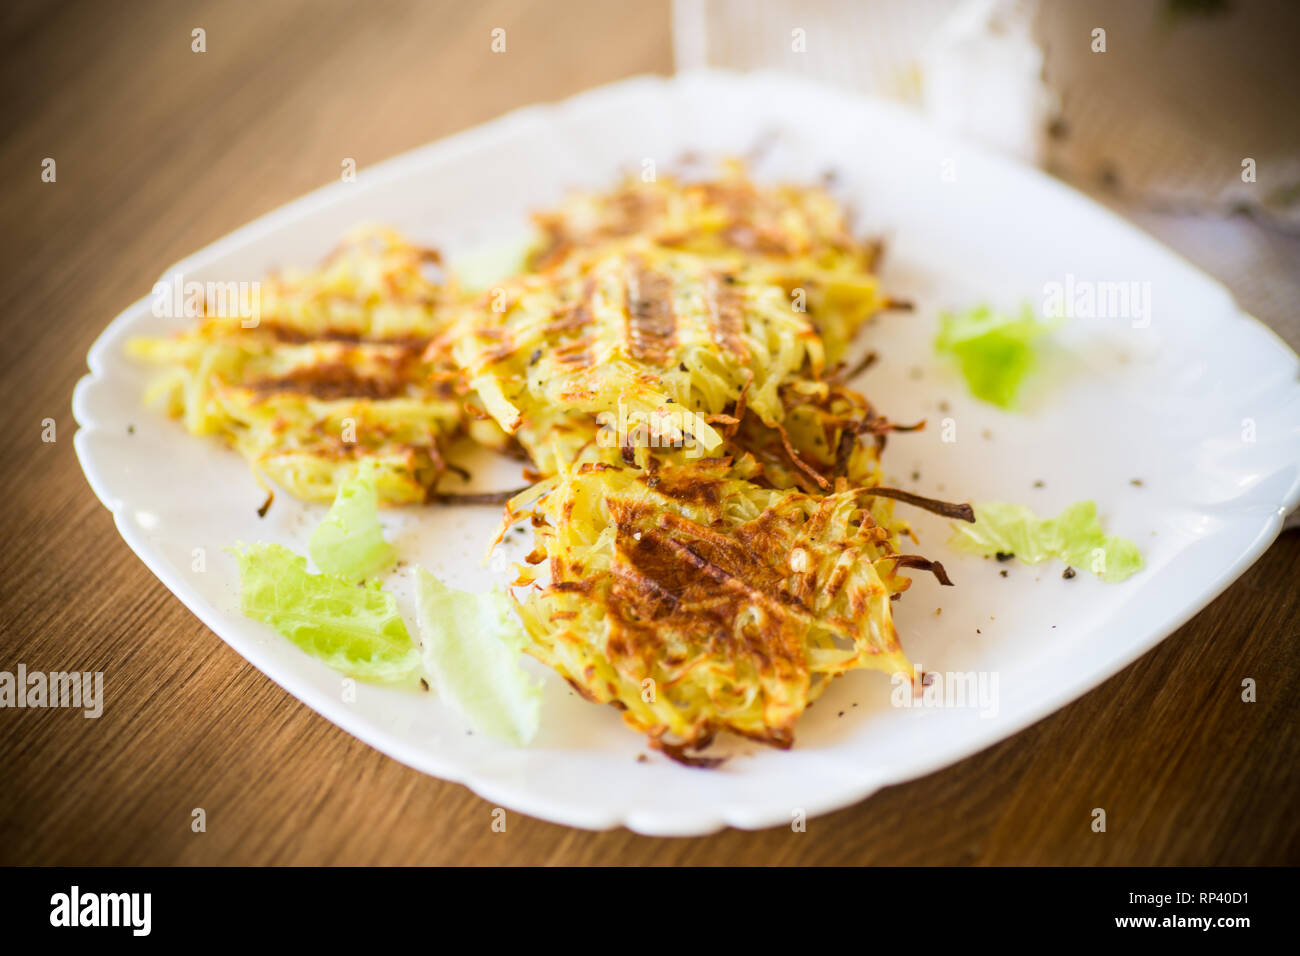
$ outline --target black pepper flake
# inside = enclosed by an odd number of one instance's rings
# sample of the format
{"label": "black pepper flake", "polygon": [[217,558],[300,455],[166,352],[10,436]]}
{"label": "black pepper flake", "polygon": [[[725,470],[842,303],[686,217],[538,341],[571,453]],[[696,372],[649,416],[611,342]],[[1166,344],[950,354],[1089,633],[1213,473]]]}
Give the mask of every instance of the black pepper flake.
{"label": "black pepper flake", "polygon": [[1037,488],[1041,488],[1045,486],[1045,482],[1041,480],[1037,480],[1033,483],[1033,487]]}
{"label": "black pepper flake", "polygon": [[430,690],[430,686],[428,682],[425,678],[421,677],[420,680],[420,685],[422,690],[426,691]]}
{"label": "black pepper flake", "polygon": [[688,372],[688,368],[684,362],[679,362],[679,370],[682,372]]}
{"label": "black pepper flake", "polygon": [[1008,552],[1002,552],[1000,551],[995,554],[996,560],[1003,562],[1009,561],[1015,557],[1014,553]]}
{"label": "black pepper flake", "polygon": [[531,366],[536,364],[542,356],[542,351],[539,347],[530,356],[528,364]]}
{"label": "black pepper flake", "polygon": [[912,481],[916,481],[920,479],[920,471],[913,471],[911,475]]}
{"label": "black pepper flake", "polygon": [[1001,577],[1007,578],[1009,573],[1005,568],[999,572]]}
{"label": "black pepper flake", "polygon": [[1062,576],[1066,580],[1074,578],[1076,575],[1076,570],[1072,567],[1068,567],[1063,571]]}
{"label": "black pepper flake", "polygon": [[840,711],[837,716],[839,717],[843,717],[845,712],[844,711]]}
{"label": "black pepper flake", "polygon": [[135,431],[134,425],[130,424],[127,427],[128,434],[133,435]]}

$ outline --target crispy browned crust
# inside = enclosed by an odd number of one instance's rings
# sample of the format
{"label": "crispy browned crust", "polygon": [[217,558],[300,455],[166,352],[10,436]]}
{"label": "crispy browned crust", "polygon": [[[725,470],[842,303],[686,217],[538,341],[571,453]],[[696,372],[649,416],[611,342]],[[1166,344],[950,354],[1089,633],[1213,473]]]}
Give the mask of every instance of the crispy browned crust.
{"label": "crispy browned crust", "polygon": [[[766,491],[728,476],[732,466],[727,458],[643,471],[587,462],[549,493],[541,550],[548,560],[550,582],[521,608],[536,643],[534,653],[583,689],[584,697],[618,706],[628,723],[650,735],[654,747],[691,766],[714,765],[696,753],[723,730],[779,749],[792,745],[796,719],[836,672],[857,667],[907,668],[889,620],[889,596],[908,585],[893,573],[903,559],[893,551],[892,536],[848,490],[821,497],[793,491]],[[855,655],[824,673],[813,662],[817,653],[833,653],[835,646],[856,648]],[[564,545],[587,526],[605,545]],[[647,679],[668,699],[648,708],[641,694]]]}
{"label": "crispy browned crust", "polygon": [[[865,273],[873,270],[883,248],[879,241],[860,243],[851,236],[846,215],[819,188],[759,188],[744,175],[732,174],[712,181],[680,183],[667,176],[653,184],[631,176],[610,192],[593,198],[593,215],[575,219],[564,209],[535,214],[534,221],[543,237],[527,263],[533,271],[545,271],[560,265],[577,252],[633,236],[643,236],[666,248],[714,252],[723,250],[776,259],[810,256],[851,255]],[[673,210],[686,207],[710,224],[706,230],[692,229],[673,219]],[[791,215],[798,218],[803,229],[792,231],[783,226]]]}
{"label": "crispy browned crust", "polygon": [[975,522],[973,507],[968,503],[951,503],[901,490],[880,486],[874,486],[863,490],[863,494],[892,498],[924,509],[948,518],[970,522]]}

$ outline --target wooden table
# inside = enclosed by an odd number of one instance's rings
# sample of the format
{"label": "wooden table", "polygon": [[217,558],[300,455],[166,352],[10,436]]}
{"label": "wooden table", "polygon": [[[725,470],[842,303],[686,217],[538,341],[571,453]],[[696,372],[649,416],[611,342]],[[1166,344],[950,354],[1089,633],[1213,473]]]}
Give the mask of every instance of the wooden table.
{"label": "wooden table", "polygon": [[[491,806],[461,787],[418,774],[360,743],[284,693],[200,624],[130,553],[79,472],[69,400],[90,343],[114,314],[144,293],[167,265],[289,199],[337,178],[343,156],[368,164],[532,101],[555,99],[621,76],[671,69],[668,15],[664,4],[366,3],[273,2],[4,4],[0,64],[4,79],[2,319],[3,339],[0,577],[0,669],[103,670],[109,703],[98,721],[68,710],[0,710],[0,862],[49,863],[1300,863],[1297,793],[1300,604],[1295,600],[1300,537],[1290,532],[1204,613],[1135,664],[1076,703],[1011,739],[948,769],[809,823],[807,831],[725,832],[705,839],[655,840],[623,832],[585,833],[510,814],[506,834],[491,832]],[[1092,833],[1089,813],[1098,805],[1109,810],[1108,833]],[[507,28],[507,54],[489,53],[490,30]],[[1258,703],[1238,699],[1244,676],[1259,681]],[[191,30],[205,28],[207,53],[191,52]],[[57,182],[40,181],[45,156],[57,161]],[[206,833],[190,831],[195,806],[207,812]],[[44,418],[57,421],[57,441],[41,441]]]}

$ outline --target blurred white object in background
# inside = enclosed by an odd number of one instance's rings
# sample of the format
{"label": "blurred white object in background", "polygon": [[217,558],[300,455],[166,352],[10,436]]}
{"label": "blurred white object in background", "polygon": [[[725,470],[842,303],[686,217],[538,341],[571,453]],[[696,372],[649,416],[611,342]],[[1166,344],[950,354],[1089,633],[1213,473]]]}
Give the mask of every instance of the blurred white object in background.
{"label": "blurred white object in background", "polygon": [[960,0],[881,0],[875,3],[832,0],[772,0],[766,3],[749,0],[673,0],[674,53],[678,71],[711,66],[741,70],[775,68],[808,74],[858,91],[893,98],[919,107],[921,101],[921,55],[924,47],[958,6]]}
{"label": "blurred white object in background", "polygon": [[1034,0],[964,0],[941,24],[936,35],[922,48],[921,60],[922,103],[926,112],[940,125],[1027,162],[1037,164],[1043,156],[1047,130],[1055,115],[1054,98],[1043,81],[1043,55],[1032,33],[1038,5]]}

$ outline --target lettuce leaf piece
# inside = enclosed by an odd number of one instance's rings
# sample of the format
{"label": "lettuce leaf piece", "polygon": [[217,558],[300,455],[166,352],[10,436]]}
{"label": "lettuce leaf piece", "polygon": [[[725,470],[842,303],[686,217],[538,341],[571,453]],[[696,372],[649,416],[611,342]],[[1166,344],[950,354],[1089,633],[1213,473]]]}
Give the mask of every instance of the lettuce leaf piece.
{"label": "lettuce leaf piece", "polygon": [[1017,317],[997,312],[987,305],[980,305],[957,314],[945,312],[940,317],[940,330],[934,344],[937,353],[955,358],[970,391],[978,398],[1004,408],[1014,408],[1021,384],[1038,363],[1036,342],[1054,327],[1052,323],[1039,321],[1027,303]]}
{"label": "lettuce leaf piece", "polygon": [[394,597],[374,583],[361,587],[332,575],[309,573],[305,558],[278,544],[240,544],[231,549],[239,562],[241,611],[247,616],[270,625],[302,649],[342,673],[359,679],[389,683],[404,682],[420,674],[420,658],[398,611]]}
{"label": "lettuce leaf piece", "polygon": [[356,476],[341,484],[334,502],[326,516],[313,532],[309,541],[309,553],[312,560],[321,571],[353,581],[364,580],[388,569],[395,562],[396,550],[383,538],[383,530],[378,519],[377,469],[372,462],[366,462]]}
{"label": "lettuce leaf piece", "polygon": [[1105,534],[1098,520],[1094,501],[1082,501],[1069,506],[1055,519],[1040,519],[1028,508],[1013,504],[996,502],[975,505],[976,522],[954,526],[956,533],[948,544],[958,550],[984,555],[1010,554],[1028,564],[1037,564],[1054,556],[1072,566],[1091,571],[1105,581],[1113,583],[1124,580],[1142,568],[1144,563],[1136,544],[1129,539]]}
{"label": "lettuce leaf piece", "polygon": [[519,658],[526,638],[504,591],[474,594],[447,587],[425,569],[416,568],[417,618],[425,665],[439,695],[468,719],[477,730],[518,746],[534,739],[539,725],[542,687],[520,665]]}

